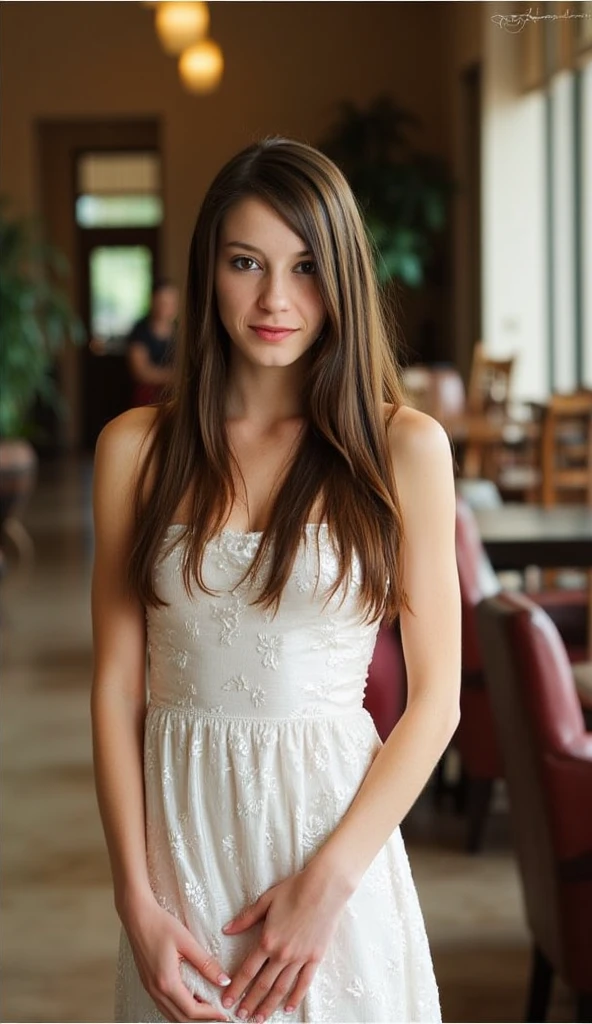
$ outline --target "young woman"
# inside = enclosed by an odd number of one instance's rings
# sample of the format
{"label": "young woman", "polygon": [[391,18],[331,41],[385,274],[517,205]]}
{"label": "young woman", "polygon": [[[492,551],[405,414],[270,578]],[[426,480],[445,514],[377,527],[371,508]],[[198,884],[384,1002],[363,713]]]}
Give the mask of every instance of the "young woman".
{"label": "young woman", "polygon": [[[343,175],[325,156],[304,144],[279,138],[251,146],[224,166],[206,195],[191,243],[184,322],[173,395],[160,407],[131,410],[106,426],[97,447],[95,485],[96,558],[93,585],[96,662],[92,698],[97,790],[112,866],[116,906],[122,922],[116,1014],[119,1021],[284,1020],[315,1022],[440,1021],[439,1000],[421,913],[399,829],[458,722],[460,619],[454,540],[455,503],[451,454],[446,435],[435,421],[403,405],[389,338],[385,332],[364,226]],[[399,613],[408,675],[407,710],[383,746],[361,701],[380,620],[392,623]],[[149,660],[149,702],[146,698],[146,647]]]}

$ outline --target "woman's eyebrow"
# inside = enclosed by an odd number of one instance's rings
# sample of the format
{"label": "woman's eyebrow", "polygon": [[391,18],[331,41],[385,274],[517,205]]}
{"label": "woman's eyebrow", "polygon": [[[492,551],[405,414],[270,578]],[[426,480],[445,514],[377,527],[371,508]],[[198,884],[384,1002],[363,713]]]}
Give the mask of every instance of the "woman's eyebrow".
{"label": "woman's eyebrow", "polygon": [[[239,248],[253,252],[263,257],[264,255],[263,251],[257,247],[241,241],[230,241],[224,244],[226,248],[231,247]],[[296,258],[301,258],[312,255],[311,251],[307,249],[308,250],[303,250],[294,254]]]}

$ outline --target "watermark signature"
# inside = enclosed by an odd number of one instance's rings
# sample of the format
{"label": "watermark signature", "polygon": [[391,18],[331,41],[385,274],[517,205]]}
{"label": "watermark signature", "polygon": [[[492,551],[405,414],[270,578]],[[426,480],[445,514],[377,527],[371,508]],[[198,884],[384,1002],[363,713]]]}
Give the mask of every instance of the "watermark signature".
{"label": "watermark signature", "polygon": [[573,12],[568,9],[564,13],[538,14],[538,8],[534,15],[531,7],[528,11],[516,14],[497,14],[492,16],[491,20],[501,28],[510,33],[518,33],[522,31],[527,23],[545,20],[591,19],[592,14],[584,12],[580,13]]}

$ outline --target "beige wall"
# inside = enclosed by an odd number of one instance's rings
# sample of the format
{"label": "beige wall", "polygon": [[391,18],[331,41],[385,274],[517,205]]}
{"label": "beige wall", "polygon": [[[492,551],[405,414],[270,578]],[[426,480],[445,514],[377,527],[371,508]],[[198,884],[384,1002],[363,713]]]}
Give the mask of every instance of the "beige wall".
{"label": "beige wall", "polygon": [[212,2],[212,36],[223,46],[227,68],[221,89],[210,97],[194,98],[181,89],[174,60],[163,53],[154,33],[152,10],[139,3],[34,3],[2,3],[1,188],[26,209],[38,203],[39,186],[35,148],[36,119],[158,116],[162,119],[166,214],[164,240],[166,269],[176,277],[183,276],[188,242],[201,196],[216,170],[233,152],[261,134],[281,132],[316,141],[331,118],[335,103],[344,97],[362,102],[386,90],[425,120],[425,130],[417,139],[422,146],[446,154],[449,144],[448,106],[441,86],[444,56],[440,33],[446,5],[426,3],[316,3]]}

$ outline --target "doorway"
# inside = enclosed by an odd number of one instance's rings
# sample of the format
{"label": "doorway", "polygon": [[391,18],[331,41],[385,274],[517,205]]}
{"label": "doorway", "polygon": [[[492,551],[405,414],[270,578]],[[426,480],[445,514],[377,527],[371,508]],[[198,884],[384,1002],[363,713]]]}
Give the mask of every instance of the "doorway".
{"label": "doorway", "polygon": [[[47,447],[62,451],[93,451],[96,438],[103,424],[128,406],[129,388],[125,358],[121,342],[126,317],[130,325],[147,311],[152,277],[162,273],[162,184],[160,170],[160,125],[157,116],[135,120],[63,120],[39,121],[37,128],[40,177],[41,210],[48,238],[64,252],[72,271],[64,287],[87,328],[90,338],[97,323],[105,325],[105,293],[119,299],[119,315],[115,310],[110,344],[103,358],[96,358],[88,347],[68,348],[58,368],[59,384],[68,415],[56,425]],[[117,156],[119,170],[105,166]],[[130,175],[135,167],[136,181],[130,188]],[[114,269],[117,262],[124,273],[118,277]],[[117,351],[117,323],[121,329]],[[144,176],[138,184],[139,169]],[[85,164],[83,179],[79,169]],[[101,157],[106,159],[101,171]]]}
{"label": "doorway", "polygon": [[159,275],[158,254],[158,233],[154,228],[103,228],[80,230],[78,244],[80,279],[80,313],[87,327],[90,343],[81,354],[81,385],[82,405],[81,440],[84,450],[93,451],[99,433],[106,423],[131,406],[131,382],[127,364],[126,337],[134,324],[149,310],[152,281]]}

